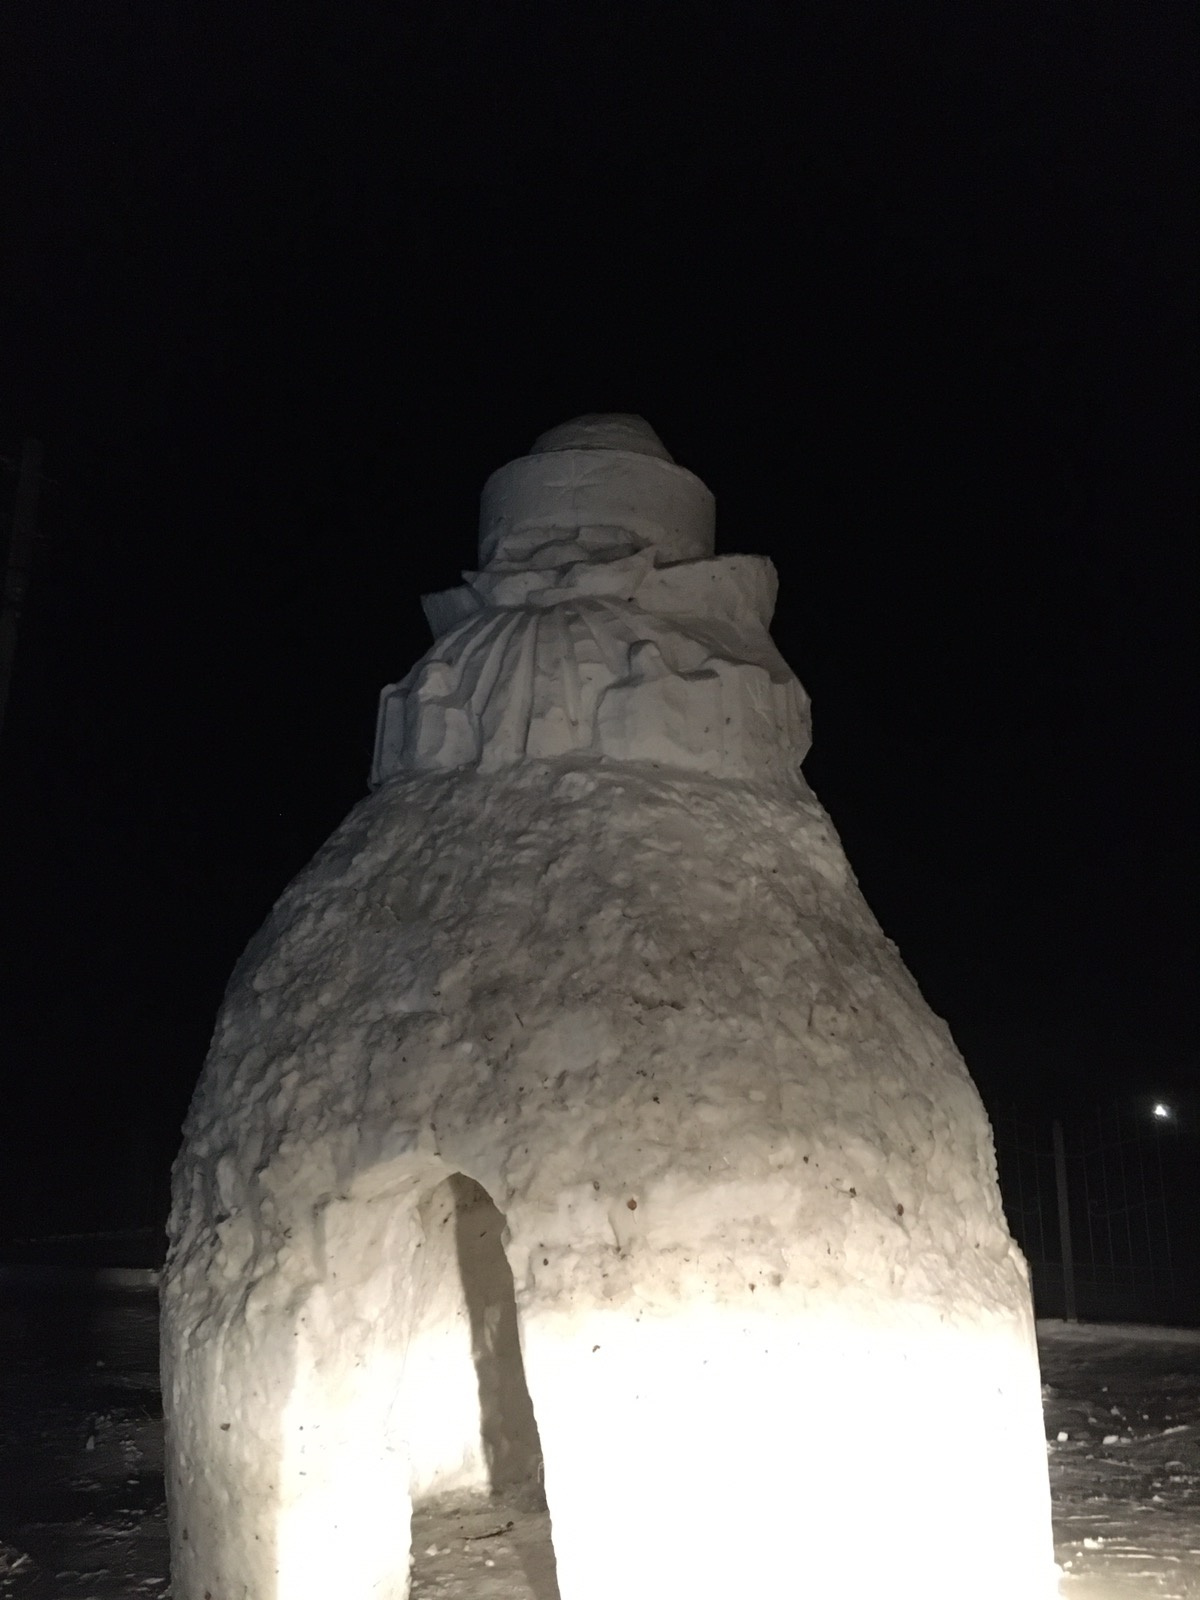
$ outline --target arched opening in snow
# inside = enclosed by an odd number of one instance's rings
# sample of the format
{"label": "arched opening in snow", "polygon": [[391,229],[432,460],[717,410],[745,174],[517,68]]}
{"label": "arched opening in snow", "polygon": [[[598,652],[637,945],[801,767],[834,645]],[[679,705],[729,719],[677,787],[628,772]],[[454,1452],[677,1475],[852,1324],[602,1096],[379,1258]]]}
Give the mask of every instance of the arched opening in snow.
{"label": "arched opening in snow", "polygon": [[455,1250],[471,1337],[471,1352],[478,1392],[482,1452],[492,1490],[520,1490],[544,1504],[540,1489],[543,1470],[541,1443],[524,1372],[517,1321],[513,1279],[502,1241],[506,1222],[486,1191],[472,1179],[459,1172],[446,1180],[447,1200],[452,1204]]}
{"label": "arched opening in snow", "polygon": [[[480,1561],[490,1560],[492,1579],[507,1563],[535,1600],[559,1600],[544,1492],[542,1446],[524,1369],[512,1272],[505,1251],[505,1218],[480,1183],[460,1171],[441,1177],[420,1199],[417,1210],[419,1244],[412,1276],[411,1338],[403,1385],[411,1432],[414,1592],[422,1592],[422,1577],[435,1589],[441,1556],[458,1544],[477,1546]],[[495,1530],[513,1529],[510,1537],[494,1538]]]}

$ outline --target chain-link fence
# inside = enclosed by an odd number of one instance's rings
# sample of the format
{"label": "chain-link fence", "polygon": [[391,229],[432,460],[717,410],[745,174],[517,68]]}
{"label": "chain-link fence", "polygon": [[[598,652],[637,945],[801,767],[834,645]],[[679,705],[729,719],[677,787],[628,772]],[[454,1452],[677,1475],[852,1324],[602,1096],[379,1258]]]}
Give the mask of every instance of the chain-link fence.
{"label": "chain-link fence", "polygon": [[1200,1147],[1195,1122],[1180,1105],[1148,1101],[1101,1105],[1072,1117],[1039,1119],[1007,1106],[991,1108],[1000,1181],[1008,1222],[1031,1267],[1036,1310],[1042,1316],[1200,1324],[1200,1223],[1197,1200],[1200,1192]]}

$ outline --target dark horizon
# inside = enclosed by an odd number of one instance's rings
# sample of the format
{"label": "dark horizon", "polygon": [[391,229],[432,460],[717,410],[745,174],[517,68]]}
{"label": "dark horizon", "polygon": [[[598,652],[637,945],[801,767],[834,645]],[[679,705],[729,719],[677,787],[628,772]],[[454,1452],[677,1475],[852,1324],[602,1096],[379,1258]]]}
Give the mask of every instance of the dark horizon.
{"label": "dark horizon", "polygon": [[365,789],[376,699],[426,648],[418,600],[473,565],[477,497],[485,477],[551,425],[584,411],[639,411],[718,498],[718,548],[771,555],[781,580],[774,636],[814,700],[815,744],[804,771],[837,826],[870,905],[956,1038],[989,1106],[1014,1100],[1047,1117],[1152,1094],[1194,1106],[1196,1071],[1195,229],[1188,184],[1195,39],[1185,16],[1126,4],[1100,17],[989,20],[946,5],[900,19],[869,8],[699,10],[683,29],[655,7],[582,7],[538,21],[465,5],[436,12],[354,0],[336,9],[250,5],[218,21],[193,5],[93,10],[72,19],[18,6],[8,25],[7,249],[0,296],[2,552],[22,437],[46,448],[39,535],[0,758],[6,1222],[0,1233],[111,1226],[140,1170],[159,1196],[225,980],[271,903]]}

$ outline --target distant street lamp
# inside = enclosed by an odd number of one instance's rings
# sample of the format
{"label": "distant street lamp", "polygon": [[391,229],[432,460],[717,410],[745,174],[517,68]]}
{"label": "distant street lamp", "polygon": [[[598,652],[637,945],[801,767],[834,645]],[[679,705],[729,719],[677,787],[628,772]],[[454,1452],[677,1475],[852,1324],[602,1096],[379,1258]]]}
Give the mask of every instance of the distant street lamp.
{"label": "distant street lamp", "polygon": [[1172,1108],[1164,1102],[1156,1101],[1152,1108],[1152,1115],[1156,1120],[1165,1121],[1171,1121],[1173,1116]]}

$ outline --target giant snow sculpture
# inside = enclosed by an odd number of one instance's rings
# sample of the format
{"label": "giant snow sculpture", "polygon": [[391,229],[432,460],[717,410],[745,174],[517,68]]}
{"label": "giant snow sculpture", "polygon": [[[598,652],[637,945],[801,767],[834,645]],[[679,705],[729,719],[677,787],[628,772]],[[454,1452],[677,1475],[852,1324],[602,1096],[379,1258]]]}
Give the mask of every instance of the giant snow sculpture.
{"label": "giant snow sculpture", "polygon": [[425,604],[437,643],[382,700],[371,794],[282,897],[232,979],[177,1162],[162,1323],[175,1600],[402,1600],[409,1592],[409,1508],[427,1496],[544,1478],[562,1600],[1028,1600],[1053,1592],[1046,1469],[1028,1276],[1001,1214],[988,1121],[959,1055],[865,905],[829,821],[798,772],[808,744],[807,698],[768,637],[776,579],[764,558],[713,555],[713,499],[639,418],[599,416],[557,428],[486,484],[478,572]]}

